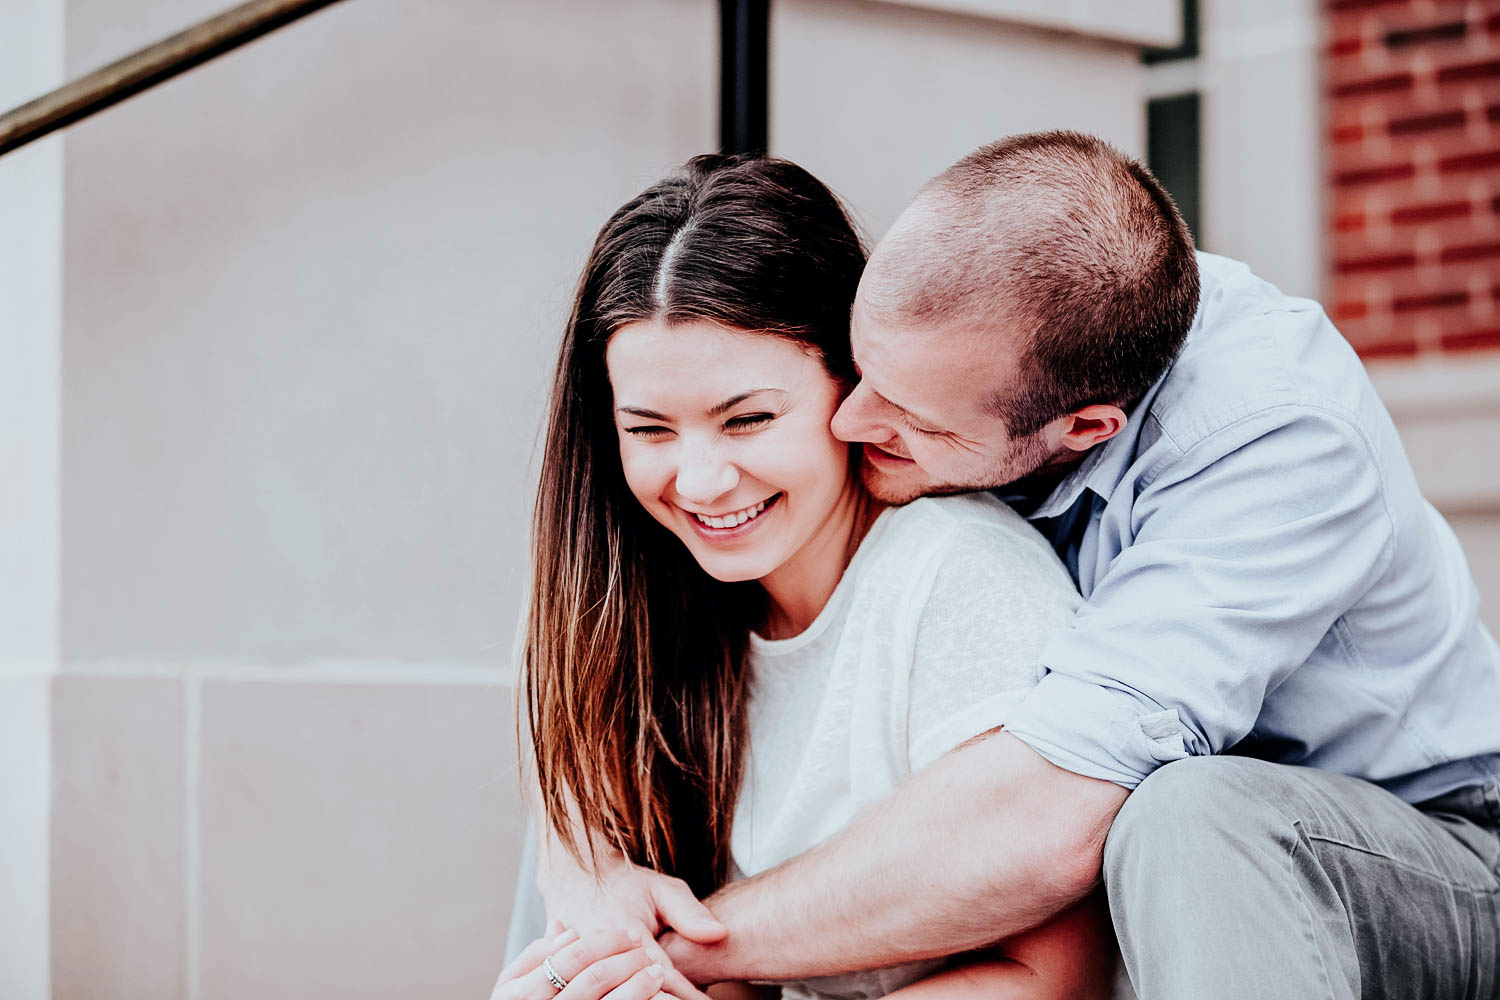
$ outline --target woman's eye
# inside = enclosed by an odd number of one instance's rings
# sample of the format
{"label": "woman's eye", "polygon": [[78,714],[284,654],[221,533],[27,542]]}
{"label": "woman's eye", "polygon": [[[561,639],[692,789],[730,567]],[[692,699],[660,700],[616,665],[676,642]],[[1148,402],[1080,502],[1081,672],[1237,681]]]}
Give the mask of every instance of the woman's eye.
{"label": "woman's eye", "polygon": [[726,427],[732,430],[746,429],[774,420],[774,414],[768,413],[756,413],[736,417],[726,421]]}
{"label": "woman's eye", "polygon": [[640,426],[623,428],[628,435],[649,440],[658,438],[671,433],[669,428],[652,425],[644,425]]}

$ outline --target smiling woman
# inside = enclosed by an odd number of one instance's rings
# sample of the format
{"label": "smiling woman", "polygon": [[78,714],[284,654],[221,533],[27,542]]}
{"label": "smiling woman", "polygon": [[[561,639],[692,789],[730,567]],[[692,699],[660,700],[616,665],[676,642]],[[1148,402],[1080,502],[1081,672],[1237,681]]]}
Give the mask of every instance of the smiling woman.
{"label": "smiling woman", "polygon": [[[866,255],[842,207],[827,188],[799,167],[776,159],[702,155],[622,207],[602,228],[590,257],[561,349],[552,397],[533,535],[533,579],[523,663],[541,801],[563,846],[573,851],[601,840],[635,861],[683,879],[702,895],[730,877],[729,824],[741,780],[748,690],[745,653],[751,628],[801,615],[817,599],[806,596],[784,609],[757,582],[816,537],[842,554],[862,527],[846,447],[833,439],[827,423],[851,376],[847,318]],[[765,502],[755,522],[729,529],[725,521]],[[824,574],[831,591],[842,565]]]}

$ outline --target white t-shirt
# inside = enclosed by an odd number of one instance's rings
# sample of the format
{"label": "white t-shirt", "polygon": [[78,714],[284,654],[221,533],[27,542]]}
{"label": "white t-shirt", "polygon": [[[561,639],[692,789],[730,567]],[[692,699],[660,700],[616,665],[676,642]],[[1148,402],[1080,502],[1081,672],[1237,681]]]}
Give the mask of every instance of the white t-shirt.
{"label": "white t-shirt", "polygon": [[[805,632],[782,641],[751,637],[752,694],[749,709],[749,756],[732,830],[731,853],[740,875],[754,875],[803,852],[840,830],[864,807],[888,798],[903,778],[969,738],[1003,724],[1007,713],[1039,678],[1039,651],[1052,633],[1068,624],[1080,602],[1070,577],[1048,543],[1021,517],[988,493],[925,499],[883,512],[869,531],[825,608]],[[875,998],[918,979],[944,964],[940,960],[786,984],[785,996]]]}

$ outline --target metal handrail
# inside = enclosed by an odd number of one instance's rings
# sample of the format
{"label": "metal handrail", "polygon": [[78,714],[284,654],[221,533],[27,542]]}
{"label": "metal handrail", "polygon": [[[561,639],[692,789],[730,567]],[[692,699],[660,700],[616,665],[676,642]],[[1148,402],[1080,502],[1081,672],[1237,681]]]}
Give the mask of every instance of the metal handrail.
{"label": "metal handrail", "polygon": [[149,46],[1,115],[0,120],[0,156],[96,113],[341,0],[252,0]]}

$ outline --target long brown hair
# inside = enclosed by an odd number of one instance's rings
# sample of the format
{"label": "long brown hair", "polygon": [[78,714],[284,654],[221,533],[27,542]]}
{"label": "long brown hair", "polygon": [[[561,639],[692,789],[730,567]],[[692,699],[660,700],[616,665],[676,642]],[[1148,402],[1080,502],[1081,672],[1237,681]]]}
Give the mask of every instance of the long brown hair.
{"label": "long brown hair", "polygon": [[[683,878],[700,896],[722,884],[729,875],[729,828],[741,780],[746,724],[748,634],[764,608],[758,584],[717,582],[700,568],[680,541],[648,515],[628,491],[621,466],[604,348],[615,331],[633,321],[701,321],[788,338],[817,354],[833,377],[850,379],[849,312],[865,258],[860,240],[835,195],[799,166],[772,157],[700,156],[625,204],[603,225],[587,262],[561,346],[552,392],[534,520],[531,587],[523,657],[526,717],[547,821],[576,859],[608,844],[639,864]],[[576,843],[574,821],[587,832],[587,844]]]}

